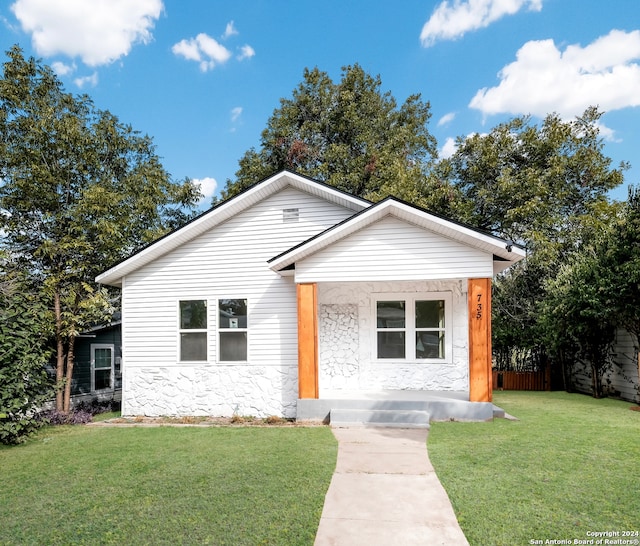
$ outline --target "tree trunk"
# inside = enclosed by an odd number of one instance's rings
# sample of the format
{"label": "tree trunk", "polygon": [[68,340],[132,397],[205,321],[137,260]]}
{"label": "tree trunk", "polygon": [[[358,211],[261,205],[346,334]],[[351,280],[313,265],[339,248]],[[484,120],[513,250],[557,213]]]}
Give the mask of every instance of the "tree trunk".
{"label": "tree trunk", "polygon": [[70,409],[70,403],[72,383],[72,379],[75,355],[74,353],[75,345],[75,336],[70,336],[68,343],[68,349],[66,361],[66,374],[64,392],[63,408],[64,413],[69,413]]}
{"label": "tree trunk", "polygon": [[599,370],[596,364],[592,362],[591,366],[592,374],[592,390],[594,398],[601,398],[601,387],[600,383]]}
{"label": "tree trunk", "polygon": [[62,384],[64,376],[64,363],[65,359],[64,350],[64,345],[62,337],[62,315],[61,310],[60,295],[58,291],[55,291],[54,296],[54,307],[56,330],[56,410],[60,412],[64,412]]}

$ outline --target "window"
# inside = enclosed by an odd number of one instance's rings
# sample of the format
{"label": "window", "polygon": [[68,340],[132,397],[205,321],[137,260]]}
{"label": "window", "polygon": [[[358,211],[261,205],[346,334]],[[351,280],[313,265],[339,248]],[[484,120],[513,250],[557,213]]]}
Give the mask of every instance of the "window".
{"label": "window", "polygon": [[451,305],[451,297],[449,293],[432,293],[434,294],[396,295],[380,295],[375,302],[376,324],[375,357],[381,360],[390,359],[415,361],[430,360],[451,361],[451,337],[450,330],[451,320],[449,316]]}
{"label": "window", "polygon": [[218,360],[223,362],[230,361],[247,361],[247,299],[220,299],[218,302],[218,334],[219,338],[218,351]]}
{"label": "window", "polygon": [[91,391],[109,390],[113,390],[114,380],[114,346],[109,344],[92,344],[90,348],[91,352]]}
{"label": "window", "polygon": [[180,361],[207,361],[207,304],[206,300],[187,300],[179,302],[180,324]]}

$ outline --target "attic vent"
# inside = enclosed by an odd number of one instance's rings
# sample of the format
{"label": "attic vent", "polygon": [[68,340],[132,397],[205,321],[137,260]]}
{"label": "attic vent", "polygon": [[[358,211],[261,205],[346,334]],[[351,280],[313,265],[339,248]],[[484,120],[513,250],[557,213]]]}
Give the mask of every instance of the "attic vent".
{"label": "attic vent", "polygon": [[297,208],[290,208],[286,209],[283,209],[283,222],[285,223],[296,222],[299,220],[299,209]]}

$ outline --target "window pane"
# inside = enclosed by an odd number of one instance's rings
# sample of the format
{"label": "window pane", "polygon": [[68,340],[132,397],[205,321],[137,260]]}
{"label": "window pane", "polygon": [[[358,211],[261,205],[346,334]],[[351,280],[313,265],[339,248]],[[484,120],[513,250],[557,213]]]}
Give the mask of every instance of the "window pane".
{"label": "window pane", "polygon": [[180,329],[207,329],[207,317],[206,300],[189,300],[189,301],[180,301]]}
{"label": "window pane", "polygon": [[396,358],[405,359],[405,332],[383,332],[379,331],[377,335],[377,350],[378,358],[382,359],[385,358]]}
{"label": "window pane", "polygon": [[219,312],[219,329],[234,328],[247,328],[247,299],[221,299],[218,304]]}
{"label": "window pane", "polygon": [[111,370],[95,370],[95,390],[110,389],[112,388],[111,381]]}
{"label": "window pane", "polygon": [[219,349],[220,353],[219,358],[220,361],[247,361],[247,332],[220,332],[220,345]]}
{"label": "window pane", "polygon": [[445,326],[444,322],[445,318],[444,309],[444,300],[435,300],[431,301],[415,301],[416,323],[416,328],[444,328]]}
{"label": "window pane", "polygon": [[423,331],[421,332],[416,332],[416,358],[445,358],[444,343],[444,332],[438,331]]}
{"label": "window pane", "polygon": [[111,368],[112,361],[111,350],[110,348],[94,348],[94,368]]}
{"label": "window pane", "polygon": [[181,342],[180,361],[207,361],[207,336],[206,332],[201,332],[197,333],[181,333]]}
{"label": "window pane", "polygon": [[377,328],[405,328],[405,301],[377,301]]}

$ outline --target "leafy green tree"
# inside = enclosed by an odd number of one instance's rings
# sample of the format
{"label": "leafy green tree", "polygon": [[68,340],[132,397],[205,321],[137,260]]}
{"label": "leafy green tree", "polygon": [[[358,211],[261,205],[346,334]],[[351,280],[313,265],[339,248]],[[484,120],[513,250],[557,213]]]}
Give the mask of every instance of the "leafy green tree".
{"label": "leafy green tree", "polygon": [[518,363],[534,367],[545,366],[550,356],[557,360],[562,355],[549,353],[549,347],[541,341],[546,326],[544,302],[548,295],[550,281],[554,279],[563,264],[570,264],[575,253],[593,242],[617,214],[619,206],[608,201],[608,192],[622,182],[625,163],[614,169],[609,158],[603,154],[603,142],[598,129],[599,112],[592,107],[574,121],[563,121],[555,114],[548,115],[539,126],[526,117],[519,117],[497,126],[487,134],[458,139],[458,150],[450,159],[442,161],[437,168],[453,189],[448,211],[460,220],[526,246],[529,257],[498,278],[494,285],[493,320],[494,349],[500,366],[509,366]]}
{"label": "leafy green tree", "polygon": [[256,182],[280,170],[289,169],[366,198],[379,199],[389,192],[391,185],[403,180],[403,188],[418,187],[436,156],[436,143],[426,127],[431,115],[429,104],[422,102],[419,95],[411,95],[400,107],[389,92],[382,92],[380,78],[369,76],[358,64],[343,68],[342,79],[335,84],[328,74],[317,69],[305,69],[303,81],[293,92],[292,99],[283,99],[268,121],[261,137],[260,150],[251,149],[240,159],[235,181],[228,181],[221,195],[223,199],[229,198]]}
{"label": "leafy green tree", "polygon": [[610,299],[615,300],[615,312],[618,324],[632,334],[635,340],[636,350],[640,349],[640,188],[630,186],[628,198],[621,213],[609,232],[609,236],[600,250],[604,265],[611,272],[611,282],[609,283]]}
{"label": "leafy green tree", "polygon": [[611,298],[612,293],[609,289],[611,272],[598,254],[597,247],[583,249],[581,253],[573,257],[572,263],[562,265],[557,276],[548,282],[548,292],[543,305],[543,320],[546,326],[546,334],[544,338],[556,354],[563,353],[571,356],[572,363],[577,363],[590,370],[592,381],[592,395],[598,399],[604,395],[602,380],[604,374],[611,366],[610,353],[615,337],[614,303]]}
{"label": "leafy green tree", "polygon": [[602,263],[602,268],[608,275],[606,284],[602,287],[607,293],[607,304],[612,309],[613,319],[616,325],[625,329],[631,334],[637,356],[638,382],[638,389],[640,395],[640,189],[636,187],[630,187],[627,201],[621,213],[612,225],[598,251],[598,255]]}
{"label": "leafy green tree", "polygon": [[0,83],[0,227],[4,232],[2,243],[16,267],[29,272],[40,288],[42,298],[52,311],[55,330],[57,381],[65,389],[57,394],[57,410],[69,411],[75,337],[81,329],[94,321],[107,318],[112,310],[107,293],[92,283],[97,273],[187,219],[199,197],[199,191],[188,180],[183,183],[173,182],[162,166],[149,137],[140,135],[109,112],[97,109],[87,95],[74,96],[64,91],[61,83],[50,68],[31,58],[25,59],[20,48],[16,46],[8,51]]}
{"label": "leafy green tree", "polygon": [[572,121],[562,121],[557,114],[549,114],[538,127],[527,117],[518,117],[497,126],[487,134],[459,138],[457,151],[446,163],[448,168],[440,167],[460,195],[463,203],[460,207],[461,220],[510,240],[526,244],[530,248],[555,247],[574,244],[574,238],[583,236],[575,230],[575,222],[586,215],[598,218],[608,214],[608,192],[622,183],[626,163],[612,169],[612,161],[603,152],[603,141],[597,125],[602,113],[591,107],[582,116]]}
{"label": "leafy green tree", "polygon": [[52,393],[51,383],[46,374],[45,365],[50,355],[48,348],[48,335],[51,331],[47,309],[40,300],[38,295],[29,289],[25,280],[18,275],[11,274],[3,269],[0,273],[0,443],[11,444],[19,443],[40,426],[42,422],[37,416],[44,402]]}

